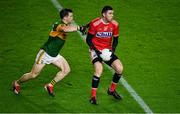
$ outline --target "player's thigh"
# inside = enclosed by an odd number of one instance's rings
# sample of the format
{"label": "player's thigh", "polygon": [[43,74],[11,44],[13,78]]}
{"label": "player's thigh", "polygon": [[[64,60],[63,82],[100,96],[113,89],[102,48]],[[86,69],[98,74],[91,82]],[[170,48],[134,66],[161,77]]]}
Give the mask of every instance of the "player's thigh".
{"label": "player's thigh", "polygon": [[34,75],[38,75],[44,67],[46,64],[40,64],[34,63],[33,67],[31,71],[31,73],[36,74]]}
{"label": "player's thigh", "polygon": [[100,77],[103,71],[103,66],[101,62],[98,61],[93,64],[94,66],[94,70],[95,70],[94,74],[99,77]]}
{"label": "player's thigh", "polygon": [[66,72],[70,71],[70,67],[66,59],[62,56],[61,57],[56,60],[57,61],[52,62],[52,64],[56,66],[63,71],[68,71]]}
{"label": "player's thigh", "polygon": [[114,61],[113,62],[111,66],[115,71],[116,73],[121,74],[122,74],[123,68],[122,62],[118,59],[117,59]]}

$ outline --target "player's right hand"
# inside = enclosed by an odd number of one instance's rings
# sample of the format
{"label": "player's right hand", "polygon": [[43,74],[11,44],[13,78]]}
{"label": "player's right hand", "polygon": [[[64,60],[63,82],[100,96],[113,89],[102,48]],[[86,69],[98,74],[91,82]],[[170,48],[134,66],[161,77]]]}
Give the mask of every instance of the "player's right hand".
{"label": "player's right hand", "polygon": [[83,34],[81,35],[85,35],[87,33],[86,30],[87,27],[82,25],[79,27],[79,31]]}
{"label": "player's right hand", "polygon": [[93,50],[96,52],[96,53],[99,58],[100,56],[101,53],[102,55],[101,51],[100,51],[96,49]]}

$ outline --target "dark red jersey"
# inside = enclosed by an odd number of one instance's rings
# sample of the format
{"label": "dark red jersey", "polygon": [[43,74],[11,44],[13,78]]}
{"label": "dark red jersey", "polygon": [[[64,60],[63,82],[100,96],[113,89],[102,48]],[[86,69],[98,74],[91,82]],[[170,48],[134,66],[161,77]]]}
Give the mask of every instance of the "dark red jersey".
{"label": "dark red jersey", "polygon": [[119,27],[118,22],[117,22],[114,20],[112,20],[112,21],[108,23],[104,23],[102,19],[103,18],[97,18],[93,20],[90,23],[90,24],[88,32],[93,35],[95,36],[92,39],[92,41],[93,45],[97,48],[95,49],[102,50],[106,48],[110,49],[111,51],[112,47],[112,37],[116,37],[119,36]]}

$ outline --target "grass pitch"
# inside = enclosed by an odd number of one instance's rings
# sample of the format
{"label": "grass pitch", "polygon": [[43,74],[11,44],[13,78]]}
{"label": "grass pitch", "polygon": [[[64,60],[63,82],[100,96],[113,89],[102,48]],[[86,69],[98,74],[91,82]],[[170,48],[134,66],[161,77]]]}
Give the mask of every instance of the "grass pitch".
{"label": "grass pitch", "polygon": [[[123,95],[124,99],[119,102],[106,94],[106,91],[110,83],[113,74],[105,67],[98,91],[98,97],[99,105],[95,106],[91,105],[88,100],[90,95],[91,81],[93,70],[90,60],[88,51],[88,47],[83,41],[77,33],[70,33],[67,41],[61,53],[68,61],[72,71],[67,77],[55,86],[56,98],[49,97],[43,87],[43,86],[52,79],[58,70],[58,69],[50,65],[45,68],[37,79],[27,82],[22,85],[22,93],[18,96],[13,94],[11,90],[11,82],[15,79],[19,78],[23,73],[27,72],[31,69],[40,46],[48,39],[48,35],[52,23],[58,19],[58,12],[52,4],[50,0],[45,1],[41,0],[1,0],[0,3],[0,64],[0,112],[26,112],[43,112],[41,113],[50,112],[90,112],[119,113],[144,112],[142,109],[121,84],[118,87],[118,91]],[[180,2],[177,0],[168,0],[164,1],[152,0],[137,0],[133,1],[129,0],[101,0],[97,1],[79,0],[74,1],[64,0],[62,1],[58,0],[63,7],[73,8],[75,20],[78,24],[84,24],[88,22],[92,19],[100,15],[101,10],[104,5],[112,5],[115,12],[115,17],[120,25],[120,38],[116,53],[120,58],[124,66],[124,77],[129,83],[143,99],[152,110],[154,113],[163,112],[172,112],[176,113],[180,112],[180,86],[179,82],[180,66],[180,46],[179,48],[180,40],[179,38],[180,34],[180,14]]]}

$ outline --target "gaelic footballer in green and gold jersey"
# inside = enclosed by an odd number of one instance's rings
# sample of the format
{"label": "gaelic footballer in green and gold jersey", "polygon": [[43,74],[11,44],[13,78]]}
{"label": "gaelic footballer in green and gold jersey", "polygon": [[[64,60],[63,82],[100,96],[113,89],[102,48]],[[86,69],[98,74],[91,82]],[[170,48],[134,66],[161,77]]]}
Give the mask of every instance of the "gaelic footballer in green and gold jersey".
{"label": "gaelic footballer in green and gold jersey", "polygon": [[79,30],[80,32],[84,33],[86,29],[85,27],[81,26],[80,27],[76,25],[71,25],[71,23],[73,20],[73,14],[71,9],[64,9],[60,11],[60,21],[57,22],[53,24],[52,29],[49,34],[49,36],[48,40],[41,48],[38,54],[37,54],[35,62],[31,71],[27,73],[25,73],[22,77],[17,80],[16,79],[13,83],[13,91],[15,94],[19,94],[20,90],[20,84],[24,82],[28,81],[31,79],[36,78],[41,71],[44,67],[44,66],[48,64],[52,64],[58,67],[60,70],[56,75],[52,81],[44,86],[47,91],[50,94],[48,95],[54,96],[53,88],[55,84],[61,80],[70,72],[70,68],[68,63],[65,58],[61,55],[59,53],[60,49],[61,50],[65,43],[65,41],[67,37],[67,33]]}
{"label": "gaelic footballer in green and gold jersey", "polygon": [[65,42],[67,34],[67,33],[63,31],[63,27],[68,26],[68,25],[62,22],[55,22],[57,23],[53,24],[51,32],[49,34],[49,38],[47,42],[42,46],[42,49],[49,55],[53,57],[56,57],[63,46]]}

